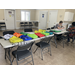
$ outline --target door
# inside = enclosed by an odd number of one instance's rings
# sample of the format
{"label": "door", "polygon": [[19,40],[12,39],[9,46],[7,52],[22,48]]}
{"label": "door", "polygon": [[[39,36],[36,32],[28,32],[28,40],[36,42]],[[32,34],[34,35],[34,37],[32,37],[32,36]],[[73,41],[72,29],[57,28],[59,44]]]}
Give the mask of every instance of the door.
{"label": "door", "polygon": [[46,29],[47,25],[47,13],[49,12],[45,11],[41,11],[39,15],[39,29]]}
{"label": "door", "polygon": [[57,17],[58,11],[57,10],[53,10],[49,12],[49,21],[48,28],[50,28],[54,26],[55,23],[56,25],[57,21]]}
{"label": "door", "polygon": [[6,28],[9,29],[15,29],[15,11],[13,10],[5,10],[5,16]]}

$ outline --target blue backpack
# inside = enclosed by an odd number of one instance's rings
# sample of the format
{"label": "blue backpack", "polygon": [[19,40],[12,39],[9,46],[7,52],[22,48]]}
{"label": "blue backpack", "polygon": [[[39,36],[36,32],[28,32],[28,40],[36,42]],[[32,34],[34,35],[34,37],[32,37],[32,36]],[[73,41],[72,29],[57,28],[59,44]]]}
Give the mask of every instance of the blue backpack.
{"label": "blue backpack", "polygon": [[25,41],[32,40],[32,38],[26,35],[22,35],[19,37]]}
{"label": "blue backpack", "polygon": [[49,33],[51,35],[54,33],[52,32],[45,31],[47,32],[45,33]]}

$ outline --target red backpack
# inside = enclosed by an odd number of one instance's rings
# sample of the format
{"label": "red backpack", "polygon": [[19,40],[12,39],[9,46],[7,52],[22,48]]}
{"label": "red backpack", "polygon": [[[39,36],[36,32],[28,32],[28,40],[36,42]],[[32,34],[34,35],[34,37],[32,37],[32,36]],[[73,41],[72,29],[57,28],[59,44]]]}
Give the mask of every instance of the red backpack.
{"label": "red backpack", "polygon": [[34,33],[39,37],[43,37],[46,36],[40,33]]}

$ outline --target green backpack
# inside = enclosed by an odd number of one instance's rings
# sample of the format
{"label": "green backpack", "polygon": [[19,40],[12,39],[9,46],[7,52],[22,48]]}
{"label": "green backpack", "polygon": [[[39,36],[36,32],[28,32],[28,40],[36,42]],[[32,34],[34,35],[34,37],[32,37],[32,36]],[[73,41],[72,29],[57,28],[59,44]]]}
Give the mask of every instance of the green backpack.
{"label": "green backpack", "polygon": [[38,36],[34,34],[26,34],[30,37],[34,39],[39,37]]}
{"label": "green backpack", "polygon": [[62,31],[52,30],[51,31],[56,32],[60,32]]}
{"label": "green backpack", "polygon": [[50,33],[42,32],[40,33],[46,36],[50,35],[48,34]]}
{"label": "green backpack", "polygon": [[20,34],[27,35],[29,33],[21,32],[20,33]]}

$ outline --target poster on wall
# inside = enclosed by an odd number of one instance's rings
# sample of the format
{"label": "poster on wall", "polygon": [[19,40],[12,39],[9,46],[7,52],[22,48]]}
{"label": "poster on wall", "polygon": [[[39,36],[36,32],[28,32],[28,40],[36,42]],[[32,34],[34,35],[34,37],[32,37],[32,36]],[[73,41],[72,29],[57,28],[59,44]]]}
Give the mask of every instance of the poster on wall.
{"label": "poster on wall", "polygon": [[44,18],[44,14],[42,14],[42,18]]}

